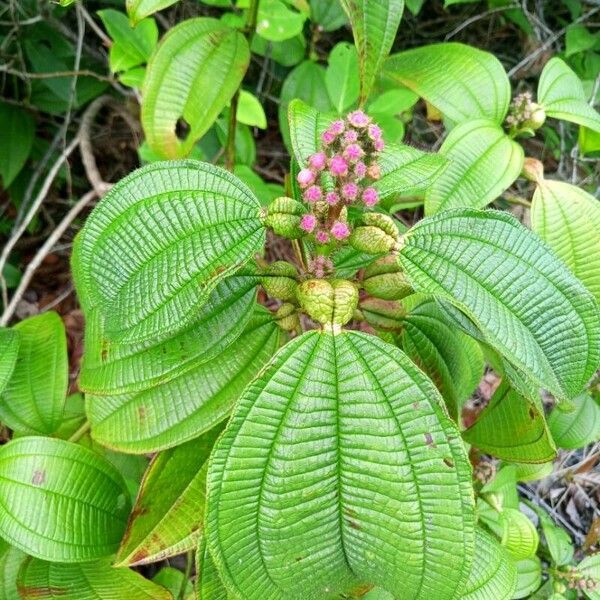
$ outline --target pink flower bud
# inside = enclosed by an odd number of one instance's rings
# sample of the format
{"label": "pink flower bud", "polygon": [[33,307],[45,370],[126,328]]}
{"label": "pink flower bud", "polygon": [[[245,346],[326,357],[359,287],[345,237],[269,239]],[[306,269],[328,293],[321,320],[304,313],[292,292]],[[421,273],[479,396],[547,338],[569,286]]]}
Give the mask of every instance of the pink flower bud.
{"label": "pink flower bud", "polygon": [[366,176],[367,172],[367,167],[365,163],[361,161],[359,161],[355,164],[354,169],[354,173],[355,175],[359,180],[364,178]]}
{"label": "pink flower bud", "polygon": [[342,186],[342,196],[346,199],[351,201],[356,199],[358,195],[359,191],[357,184],[350,182],[352,183],[347,183]]}
{"label": "pink flower bud", "polygon": [[305,214],[302,218],[300,222],[300,226],[305,232],[311,233],[314,229],[317,223],[317,219],[316,219],[315,215],[308,213],[310,214]]}
{"label": "pink flower bud", "polygon": [[330,124],[329,129],[335,136],[339,135],[343,133],[345,129],[345,124],[343,120],[336,120]]}
{"label": "pink flower bud", "polygon": [[359,128],[364,128],[369,124],[370,120],[367,114],[360,110],[351,112],[347,116],[348,122],[353,126]]}
{"label": "pink flower bud", "polygon": [[312,184],[315,180],[315,174],[312,170],[305,168],[300,171],[297,176],[297,180],[300,186],[304,188]]}
{"label": "pink flower bud", "polygon": [[308,161],[310,166],[314,169],[318,171],[322,170],[326,167],[327,157],[324,152],[318,152],[309,157]]}
{"label": "pink flower bud", "polygon": [[325,231],[321,230],[316,233],[315,238],[318,243],[324,244],[328,242],[329,240],[329,234]]}
{"label": "pink flower bud", "polygon": [[367,170],[367,174],[371,179],[378,180],[381,176],[381,171],[379,165],[376,163],[370,164]]}
{"label": "pink flower bud", "polygon": [[365,205],[369,207],[373,206],[378,203],[379,198],[378,193],[376,189],[372,187],[368,187],[363,191],[362,195],[362,199]]}
{"label": "pink flower bud", "polygon": [[368,127],[368,131],[369,137],[373,140],[377,140],[381,138],[382,136],[382,131],[380,127],[378,125],[371,123]]}
{"label": "pink flower bud", "polygon": [[332,144],[335,140],[336,139],[336,135],[332,132],[329,130],[327,130],[322,134],[321,139],[323,143],[323,144],[328,145]]}
{"label": "pink flower bud", "polygon": [[350,230],[347,224],[339,221],[336,221],[333,225],[330,231],[334,238],[338,240],[342,240],[346,238],[350,235]]}
{"label": "pink flower bud", "polygon": [[355,162],[364,155],[364,152],[360,145],[356,144],[349,144],[344,150],[344,157],[351,162]]}
{"label": "pink flower bud", "polygon": [[320,200],[322,196],[322,191],[320,187],[316,185],[313,185],[306,189],[303,195],[304,200],[311,203],[316,202]]}
{"label": "pink flower bud", "polygon": [[348,165],[345,159],[339,155],[335,155],[330,161],[329,169],[332,176],[338,177],[347,175],[348,171]]}
{"label": "pink flower bud", "polygon": [[339,195],[335,192],[328,192],[325,197],[326,202],[330,205],[336,205],[339,201],[340,200]]}
{"label": "pink flower bud", "polygon": [[354,130],[348,130],[344,135],[344,143],[349,144],[357,142],[359,135],[358,137],[358,132]]}
{"label": "pink flower bud", "polygon": [[384,140],[380,138],[375,140],[374,140],[373,144],[375,151],[380,152],[384,149],[385,145]]}

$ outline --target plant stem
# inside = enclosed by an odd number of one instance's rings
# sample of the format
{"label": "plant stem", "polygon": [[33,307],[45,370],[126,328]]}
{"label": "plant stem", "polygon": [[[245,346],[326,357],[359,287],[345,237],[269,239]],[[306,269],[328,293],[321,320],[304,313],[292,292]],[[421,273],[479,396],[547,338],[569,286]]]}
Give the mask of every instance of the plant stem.
{"label": "plant stem", "polygon": [[73,433],[68,439],[69,442],[75,443],[79,441],[91,428],[91,423],[86,419],[82,426]]}
{"label": "plant stem", "polygon": [[[235,166],[235,136],[237,124],[237,110],[241,86],[238,89],[231,100],[229,112],[228,134],[225,152],[225,166],[229,171],[233,171]],[[250,4],[248,10],[246,18],[246,23],[244,28],[244,32],[249,48],[251,45],[256,28],[259,0],[250,0]]]}

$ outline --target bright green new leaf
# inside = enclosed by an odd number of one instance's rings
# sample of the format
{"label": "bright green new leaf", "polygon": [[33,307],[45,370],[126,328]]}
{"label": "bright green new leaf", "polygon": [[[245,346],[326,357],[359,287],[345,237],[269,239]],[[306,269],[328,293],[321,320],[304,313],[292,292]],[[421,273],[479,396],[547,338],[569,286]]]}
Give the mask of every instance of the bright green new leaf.
{"label": "bright green new leaf", "polygon": [[502,527],[502,536],[501,543],[510,554],[515,561],[519,561],[534,557],[539,543],[539,536],[535,527],[529,518],[523,514],[520,510],[512,508],[504,508],[500,515],[500,523]]}
{"label": "bright green new leaf", "polygon": [[136,24],[144,18],[158,11],[168,7],[176,3],[179,0],[126,0],[126,6],[127,12],[132,23],[134,26]]}
{"label": "bright green new leaf", "polygon": [[516,562],[517,574],[517,587],[513,599],[527,598],[535,591],[539,588],[542,582],[542,571],[540,559],[536,557],[523,560]]}
{"label": "bright green new leaf", "polygon": [[252,316],[255,303],[257,277],[234,275],[218,284],[190,328],[162,342],[125,345],[112,342],[103,335],[101,317],[96,309],[87,312],[85,338],[85,352],[79,381],[80,389],[91,394],[106,395],[140,391],[166,382],[215,357],[240,336]]}
{"label": "bright green new leaf", "polygon": [[290,8],[284,0],[260,0],[257,20],[256,33],[265,39],[274,42],[280,42],[294,37],[301,33],[306,19],[306,15]]}
{"label": "bright green new leaf", "polygon": [[[591,578],[600,584],[600,554],[594,554],[583,559],[578,565],[577,570],[587,577]],[[600,600],[600,587],[595,589],[589,590],[584,590],[584,593],[589,600]]]}
{"label": "bright green new leaf", "polygon": [[[14,326],[20,342],[14,370],[0,398],[0,419],[18,433],[52,433],[57,430],[61,423],[68,384],[68,362],[65,329],[62,321],[57,313],[50,311],[22,321]],[[15,349],[14,342],[7,347],[10,359]]]}
{"label": "bright green new leaf", "polygon": [[238,269],[264,246],[265,232],[260,216],[260,203],[245,185],[223,169],[196,161],[152,163],[135,171],[115,185],[105,196],[88,218],[75,248],[73,261],[78,287],[88,307],[98,306],[104,320],[106,335],[123,343],[133,343],[164,339],[191,326],[218,283]]}
{"label": "bright green new leaf", "polygon": [[311,17],[311,21],[319,25],[322,30],[327,32],[336,30],[347,23],[347,18],[339,0],[330,0],[325,2],[322,0],[310,0]]}
{"label": "bright green new leaf", "polygon": [[531,222],[533,230],[545,241],[592,293],[600,304],[600,201],[580,188],[565,182],[548,180],[539,182],[533,197],[531,212]]}
{"label": "bright green new leaf", "polygon": [[20,172],[28,158],[33,145],[35,134],[35,122],[31,114],[23,109],[0,101],[0,130],[2,134],[0,146],[0,174],[2,187],[6,190]]}
{"label": "bright green new leaf", "polygon": [[195,587],[197,596],[197,600],[229,600],[229,595],[219,576],[213,560],[206,546],[206,538],[202,537],[196,552],[196,570],[198,574]]}
{"label": "bright green new leaf", "polygon": [[223,426],[217,426],[199,438],[157,454],[151,463],[145,475],[126,531],[117,554],[116,563],[120,566],[131,566],[155,562],[191,549],[195,547],[201,532],[204,515],[207,464],[209,455]]}
{"label": "bright green new leaf", "polygon": [[263,108],[258,98],[246,90],[241,90],[239,96],[238,104],[236,113],[237,121],[244,124],[257,127],[265,130],[267,126],[267,119]]}
{"label": "bright green new leaf", "polygon": [[576,123],[587,127],[595,131],[600,131],[600,114],[589,105],[581,80],[560,58],[554,57],[548,61],[541,74],[538,85],[538,101],[543,107],[548,116]]}
{"label": "bright green new leaf", "polygon": [[19,585],[22,600],[56,599],[67,600],[173,600],[172,594],[164,588],[146,579],[139,574],[129,569],[113,568],[108,559],[80,564],[58,564],[36,559],[28,559],[19,573]]}
{"label": "bright green new leaf", "polygon": [[[242,80],[249,62],[249,51],[247,41],[242,34],[211,18],[194,18],[179,23],[164,36],[148,64],[143,90],[141,116],[147,144],[164,158],[178,158],[188,156],[197,140],[206,133],[224,107],[228,104]],[[214,84],[218,76],[218,85]]]}
{"label": "bright green new leaf", "polygon": [[19,353],[20,340],[18,330],[0,327],[0,394],[4,391],[13,373]]}
{"label": "bright green new leaf", "polygon": [[506,213],[468,209],[447,211],[421,221],[405,235],[405,244],[399,254],[399,259],[415,289],[448,300],[466,314],[477,327],[490,345],[540,386],[560,398],[572,398],[580,392],[596,370],[600,361],[600,322],[597,303],[584,287],[535,235]]}
{"label": "bright green new leaf", "polygon": [[409,50],[393,55],[387,60],[383,70],[384,76],[411,89],[424,98],[452,122],[459,123],[479,118],[487,118],[499,124],[504,120],[509,107],[511,90],[509,81],[503,66],[494,55],[467,45],[452,42],[430,45]]}
{"label": "bright green new leaf", "polygon": [[587,392],[579,395],[573,399],[574,409],[570,411],[563,411],[556,407],[552,411],[548,419],[548,425],[557,446],[566,449],[578,449],[600,440],[600,405]]}
{"label": "bright green new leaf", "polygon": [[513,463],[517,469],[516,475],[518,480],[523,482],[539,480],[545,478],[553,472],[553,461],[548,461],[550,462],[536,464],[534,463]]}
{"label": "bright green new leaf", "polygon": [[495,538],[481,528],[476,528],[474,548],[475,556],[469,578],[465,586],[464,595],[460,596],[462,600],[510,600],[513,596],[517,581],[517,571],[514,561],[502,546],[497,542]]}
{"label": "bright green new leaf", "polygon": [[113,42],[109,52],[109,60],[111,71],[116,72],[124,71],[147,62],[158,40],[158,28],[154,19],[145,19],[139,22],[135,27],[131,26],[125,14],[113,9],[105,9],[97,12],[101,19]]}
{"label": "bright green new leaf", "polygon": [[440,148],[440,153],[449,160],[449,165],[440,176],[435,179],[427,191],[425,198],[425,211],[428,216],[450,208],[470,207],[481,209],[495,199],[517,179],[523,167],[524,153],[522,146],[509,138],[498,124],[486,119],[476,119],[458,125],[450,133]]}
{"label": "bright green new leaf", "polygon": [[339,0],[348,16],[352,27],[356,47],[358,51],[360,70],[360,97],[363,104],[368,98],[375,81],[375,79],[391,49],[400,23],[404,7],[404,0]]}
{"label": "bright green new leaf", "polygon": [[485,453],[509,462],[542,463],[552,460],[556,455],[556,449],[549,431],[541,404],[525,398],[504,381],[494,394],[488,405],[470,428],[463,432],[463,439]]}
{"label": "bright green new leaf", "polygon": [[579,129],[578,142],[581,154],[584,156],[598,157],[600,152],[600,131],[595,131],[582,125]]}
{"label": "bright green new leaf", "polygon": [[113,396],[88,396],[88,417],[92,424],[92,435],[99,443],[118,450],[134,453],[147,453],[172,447],[196,437],[224,419],[245,387],[270,358],[279,346],[279,329],[274,323],[271,314],[259,308],[241,336],[220,354],[165,383],[140,392]]}
{"label": "bright green new leaf", "polygon": [[116,550],[125,527],[130,506],[129,495],[122,477],[106,459],[88,449],[62,440],[39,437],[23,437],[13,440],[0,448],[0,536],[29,555],[45,560],[60,562],[83,562],[111,554]]}
{"label": "bright green new leaf", "polygon": [[339,114],[343,114],[353,106],[358,99],[360,90],[359,74],[358,67],[358,56],[356,47],[346,42],[339,42],[331,51],[328,58],[328,66],[325,76],[325,80],[330,99],[334,107]]}
{"label": "bright green new leaf", "polygon": [[417,94],[411,90],[405,87],[397,87],[397,88],[389,90],[376,97],[368,105],[368,112],[372,115],[381,114],[398,115],[409,110],[415,105],[419,98]]}
{"label": "bright green new leaf", "polygon": [[[225,432],[217,443],[209,466],[207,528],[209,548],[226,585],[243,600],[315,600],[336,595],[366,584],[378,585],[405,598],[424,597],[425,590],[435,590],[436,600],[452,599],[464,585],[470,569],[473,528],[470,471],[458,432],[445,413],[438,391],[416,366],[397,348],[367,334],[351,331],[336,335],[313,330],[288,343],[245,391]],[[454,568],[446,568],[450,556]]]}
{"label": "bright green new leaf", "polygon": [[22,551],[8,544],[4,540],[0,539],[0,597],[4,600],[21,600],[17,587],[17,575],[24,561],[27,557]]}

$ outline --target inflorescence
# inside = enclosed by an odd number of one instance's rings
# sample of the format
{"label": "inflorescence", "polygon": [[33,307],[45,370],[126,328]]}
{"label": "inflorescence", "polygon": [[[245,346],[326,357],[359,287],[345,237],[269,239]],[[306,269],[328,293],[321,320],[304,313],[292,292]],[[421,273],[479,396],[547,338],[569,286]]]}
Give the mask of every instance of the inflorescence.
{"label": "inflorescence", "polygon": [[358,110],[348,114],[346,118],[334,121],[321,136],[322,149],[308,158],[308,166],[300,171],[297,176],[298,183],[303,192],[303,199],[310,207],[310,211],[302,216],[300,226],[307,234],[311,234],[317,244],[327,244],[334,240],[341,241],[349,237],[351,230],[346,219],[346,207],[351,204],[360,203],[370,208],[376,205],[379,200],[378,192],[372,185],[380,176],[380,168],[377,161],[377,155],[385,148],[381,129],[364,111]]}

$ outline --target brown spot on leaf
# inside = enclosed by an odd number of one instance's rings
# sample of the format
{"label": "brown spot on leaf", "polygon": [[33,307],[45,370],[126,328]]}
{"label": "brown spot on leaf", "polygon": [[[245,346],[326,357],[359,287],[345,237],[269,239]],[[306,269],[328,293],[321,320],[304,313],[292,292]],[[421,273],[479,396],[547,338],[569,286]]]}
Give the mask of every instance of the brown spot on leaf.
{"label": "brown spot on leaf", "polygon": [[426,444],[431,448],[437,448],[437,446],[434,441],[430,433],[425,431],[424,435]]}
{"label": "brown spot on leaf", "polygon": [[346,519],[346,521],[350,527],[354,528],[352,529],[360,530],[362,529],[361,525],[355,521],[350,519]]}
{"label": "brown spot on leaf", "polygon": [[19,586],[18,585],[18,590],[20,597],[25,600],[51,599],[59,596],[63,596],[67,594],[67,590],[64,588],[60,588],[55,586],[33,587]]}
{"label": "brown spot on leaf", "polygon": [[43,485],[44,481],[45,483],[45,478],[46,474],[44,470],[35,470],[32,477],[31,481],[32,485],[39,486]]}
{"label": "brown spot on leaf", "polygon": [[530,407],[529,410],[529,415],[530,419],[534,420],[536,417],[536,413],[533,407]]}
{"label": "brown spot on leaf", "polygon": [[451,459],[447,457],[443,459],[443,461],[448,467],[453,468],[454,468],[454,461]]}
{"label": "brown spot on leaf", "polygon": [[146,410],[144,406],[140,406],[139,408],[138,406],[138,414],[140,421],[143,421],[146,417]]}

